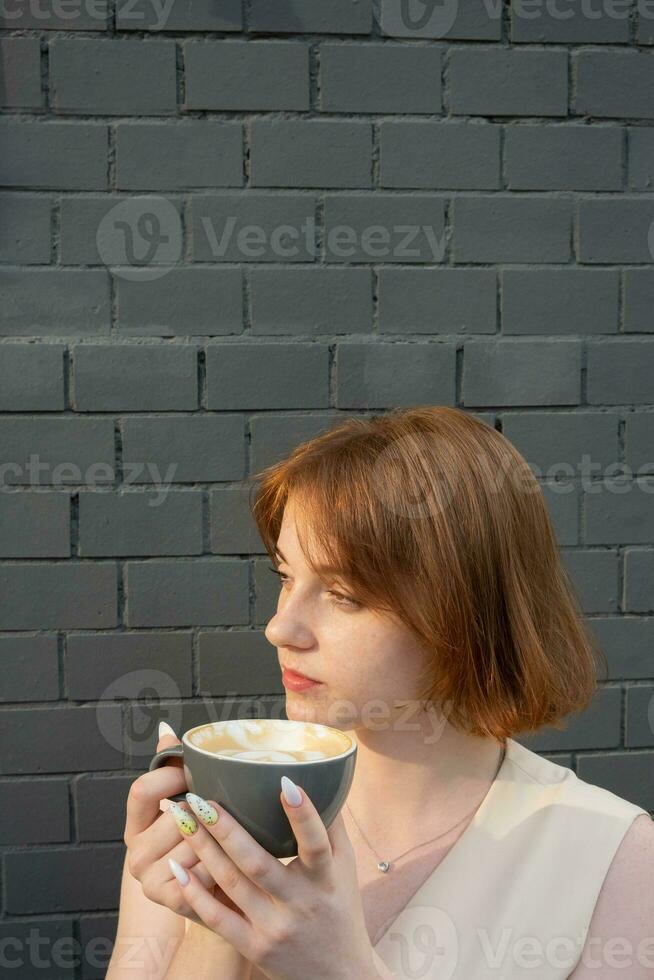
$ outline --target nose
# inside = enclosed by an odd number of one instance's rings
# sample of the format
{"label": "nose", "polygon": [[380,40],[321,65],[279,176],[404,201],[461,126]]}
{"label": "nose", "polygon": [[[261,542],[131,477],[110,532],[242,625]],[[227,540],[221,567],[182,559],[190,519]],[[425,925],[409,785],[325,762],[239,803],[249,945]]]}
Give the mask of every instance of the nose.
{"label": "nose", "polygon": [[308,649],[314,645],[314,638],[310,629],[287,606],[284,610],[278,610],[274,616],[270,619],[264,631],[265,638],[275,647],[282,648]]}

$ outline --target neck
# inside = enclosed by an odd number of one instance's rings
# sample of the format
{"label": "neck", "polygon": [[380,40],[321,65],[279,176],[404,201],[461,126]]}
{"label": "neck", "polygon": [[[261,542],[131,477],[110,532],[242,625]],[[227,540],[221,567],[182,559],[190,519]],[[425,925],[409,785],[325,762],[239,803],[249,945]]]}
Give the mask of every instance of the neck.
{"label": "neck", "polygon": [[356,768],[347,801],[356,819],[361,821],[364,828],[384,830],[386,836],[411,832],[410,827],[430,825],[436,828],[452,823],[484,798],[495,777],[502,754],[503,743],[495,738],[485,738],[462,733],[443,720],[435,729],[435,716],[423,713],[411,717],[408,722],[392,724],[384,722],[376,732],[371,724],[349,730],[358,743]]}

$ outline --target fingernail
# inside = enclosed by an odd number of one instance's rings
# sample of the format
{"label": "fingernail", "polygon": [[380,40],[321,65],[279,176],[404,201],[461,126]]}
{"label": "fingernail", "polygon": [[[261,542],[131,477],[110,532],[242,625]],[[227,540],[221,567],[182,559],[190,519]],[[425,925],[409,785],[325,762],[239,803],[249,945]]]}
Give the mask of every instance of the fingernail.
{"label": "fingernail", "polygon": [[192,814],[185,810],[174,801],[170,801],[169,811],[173,816],[181,832],[188,836],[193,834],[198,830],[198,825]]}
{"label": "fingernail", "polygon": [[302,802],[302,795],[300,791],[290,778],[286,776],[281,776],[281,786],[283,795],[286,802],[290,805],[295,807],[300,805]]}
{"label": "fingernail", "polygon": [[193,811],[203,823],[211,825],[216,823],[219,815],[215,807],[199,795],[189,792],[185,794],[190,807]]}
{"label": "fingernail", "polygon": [[171,870],[180,884],[184,886],[188,884],[190,880],[190,877],[187,872],[176,860],[169,857],[168,862]]}
{"label": "fingernail", "polygon": [[176,734],[174,730],[169,724],[164,721],[160,721],[158,731],[158,738],[161,739],[165,735],[172,735],[176,737]]}

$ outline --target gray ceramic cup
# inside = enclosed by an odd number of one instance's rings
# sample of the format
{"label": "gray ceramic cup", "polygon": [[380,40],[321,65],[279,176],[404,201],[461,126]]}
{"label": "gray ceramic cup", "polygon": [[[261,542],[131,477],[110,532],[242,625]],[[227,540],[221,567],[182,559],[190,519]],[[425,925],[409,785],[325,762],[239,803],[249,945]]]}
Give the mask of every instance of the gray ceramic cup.
{"label": "gray ceramic cup", "polygon": [[[339,812],[349,793],[355,769],[357,744],[354,739],[337,729],[321,724],[281,719],[241,719],[234,721],[215,722],[190,728],[181,736],[181,743],[155,753],[149,765],[150,772],[161,766],[170,758],[181,757],[188,787],[190,791],[206,799],[215,801],[233,816],[256,841],[275,857],[280,858],[298,855],[297,842],[280,801],[281,777],[285,774],[305,791],[328,828]],[[303,761],[263,762],[217,754],[215,739],[233,730],[224,726],[262,724],[264,748],[279,749],[294,745],[299,748],[308,744],[303,736],[311,729],[311,746],[316,746],[314,736],[321,737],[335,754]],[[208,741],[212,740],[212,752],[198,744]],[[185,794],[176,794],[169,799],[185,801]]]}

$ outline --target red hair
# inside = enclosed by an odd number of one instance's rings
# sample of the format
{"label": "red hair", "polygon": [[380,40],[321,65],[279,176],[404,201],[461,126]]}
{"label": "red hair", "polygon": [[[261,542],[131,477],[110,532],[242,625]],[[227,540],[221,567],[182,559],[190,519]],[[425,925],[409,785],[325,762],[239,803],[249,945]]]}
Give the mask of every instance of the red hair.
{"label": "red hair", "polygon": [[390,411],[367,419],[353,417],[296,447],[287,457],[253,475],[249,507],[269,556],[276,563],[275,549],[286,503],[292,499],[300,543],[310,568],[324,562],[338,569],[351,594],[363,604],[401,621],[432,654],[420,698],[448,707],[449,723],[472,734],[501,739],[548,726],[563,729],[563,717],[586,708],[597,689],[597,655],[606,658],[585,624],[578,593],[561,560],[553,527],[538,483],[525,459],[501,433],[463,410],[442,405]]}

